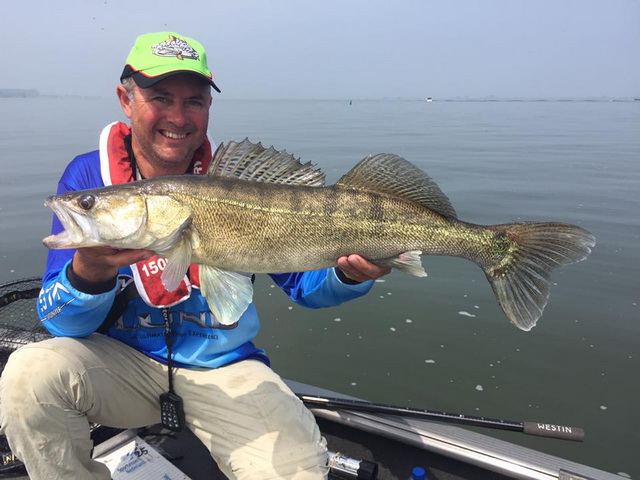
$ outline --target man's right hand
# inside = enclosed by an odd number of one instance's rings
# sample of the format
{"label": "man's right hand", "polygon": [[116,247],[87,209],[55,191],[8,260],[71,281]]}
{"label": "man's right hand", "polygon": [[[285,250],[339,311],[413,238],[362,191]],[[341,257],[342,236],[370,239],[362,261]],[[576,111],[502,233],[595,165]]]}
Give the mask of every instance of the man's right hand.
{"label": "man's right hand", "polygon": [[116,277],[118,273],[119,269],[149,258],[155,254],[151,250],[131,249],[117,249],[109,247],[97,246],[99,247],[86,247],[77,249],[73,257],[72,266],[73,272],[80,278],[89,282],[98,283],[106,282]]}

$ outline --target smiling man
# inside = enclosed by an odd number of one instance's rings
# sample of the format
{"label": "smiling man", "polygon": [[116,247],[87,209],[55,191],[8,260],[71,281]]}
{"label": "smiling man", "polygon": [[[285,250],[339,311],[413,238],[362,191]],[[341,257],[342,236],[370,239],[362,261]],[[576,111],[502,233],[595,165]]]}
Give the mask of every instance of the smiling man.
{"label": "smiling man", "polygon": [[[107,247],[89,247],[72,250],[50,250],[37,309],[44,325],[56,338],[25,346],[11,355],[0,380],[0,423],[14,454],[25,462],[31,480],[110,479],[108,468],[92,460],[89,422],[122,428],[140,427],[161,422],[172,430],[190,429],[200,438],[227,477],[247,479],[317,479],[326,477],[326,445],[311,414],[270,367],[266,352],[252,344],[260,325],[256,307],[252,303],[233,326],[219,324],[198,287],[198,268],[193,264],[177,290],[167,292],[160,278],[166,260],[146,250],[119,250]],[[103,129],[98,150],[78,156],[67,167],[59,183],[58,194],[166,175],[205,173],[212,158],[213,146],[207,135],[212,88],[219,92],[209,69],[204,48],[196,40],[171,32],[144,34],[137,39],[126,62],[116,94],[130,125],[118,121]],[[389,272],[355,255],[338,259],[338,267],[315,272],[271,274],[272,279],[297,303],[310,308],[331,307],[368,293],[375,279]],[[56,234],[64,229],[55,216],[51,233]]]}
{"label": "smiling man", "polygon": [[131,78],[124,79],[124,85],[118,87],[117,92],[124,113],[131,120],[132,140],[132,148],[140,172],[144,178],[170,174],[181,174],[187,171],[190,162],[196,151],[203,143],[206,138],[210,106],[212,101],[209,85],[191,74],[180,73],[146,88],[139,88]]}

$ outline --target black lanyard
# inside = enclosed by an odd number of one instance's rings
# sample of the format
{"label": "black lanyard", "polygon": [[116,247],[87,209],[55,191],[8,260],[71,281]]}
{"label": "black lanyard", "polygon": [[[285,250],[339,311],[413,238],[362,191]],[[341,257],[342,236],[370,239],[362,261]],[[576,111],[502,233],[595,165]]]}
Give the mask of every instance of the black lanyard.
{"label": "black lanyard", "polygon": [[172,348],[173,340],[171,336],[171,327],[169,315],[169,308],[162,308],[161,311],[165,325],[165,339],[167,350],[168,379],[169,383],[168,392],[161,394],[160,397],[161,423],[166,428],[173,431],[181,431],[185,429],[186,424],[183,403],[182,399],[175,392],[173,386],[173,371]]}
{"label": "black lanyard", "polygon": [[171,393],[175,393],[173,386],[173,366],[172,353],[173,339],[171,335],[171,327],[169,315],[169,308],[162,308],[161,311],[163,317],[165,328],[165,341],[167,349],[168,382],[168,391]]}

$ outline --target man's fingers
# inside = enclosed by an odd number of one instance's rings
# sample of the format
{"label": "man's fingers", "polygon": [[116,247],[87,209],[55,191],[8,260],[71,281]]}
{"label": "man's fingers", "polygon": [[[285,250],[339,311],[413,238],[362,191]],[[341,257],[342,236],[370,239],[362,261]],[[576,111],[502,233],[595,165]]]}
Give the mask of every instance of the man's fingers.
{"label": "man's fingers", "polygon": [[121,267],[130,265],[149,258],[153,256],[154,252],[146,250],[121,250],[113,255],[113,260]]}
{"label": "man's fingers", "polygon": [[352,267],[358,271],[359,273],[368,277],[371,279],[375,279],[387,274],[391,271],[391,267],[381,267],[370,262],[358,255],[353,254],[348,257],[348,261]]}
{"label": "man's fingers", "polygon": [[368,261],[362,257],[356,254],[353,254],[348,256],[340,257],[337,262],[338,266],[347,277],[353,280],[361,282],[376,279],[391,272],[391,268],[378,266]]}
{"label": "man's fingers", "polygon": [[87,247],[77,249],[74,255],[72,266],[75,273],[80,277],[88,281],[92,281],[97,282],[106,281],[113,278],[117,275],[119,268],[127,266],[148,258],[152,256],[153,252],[146,250],[121,250],[108,247]]}

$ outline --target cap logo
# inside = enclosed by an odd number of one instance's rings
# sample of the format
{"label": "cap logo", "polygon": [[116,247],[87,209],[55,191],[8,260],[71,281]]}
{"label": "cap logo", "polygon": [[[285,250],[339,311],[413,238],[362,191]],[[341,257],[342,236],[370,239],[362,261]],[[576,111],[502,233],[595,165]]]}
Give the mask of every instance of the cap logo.
{"label": "cap logo", "polygon": [[199,54],[184,40],[171,35],[166,41],[158,43],[152,46],[152,51],[154,55],[165,57],[175,57],[181,60],[186,59],[199,60]]}

